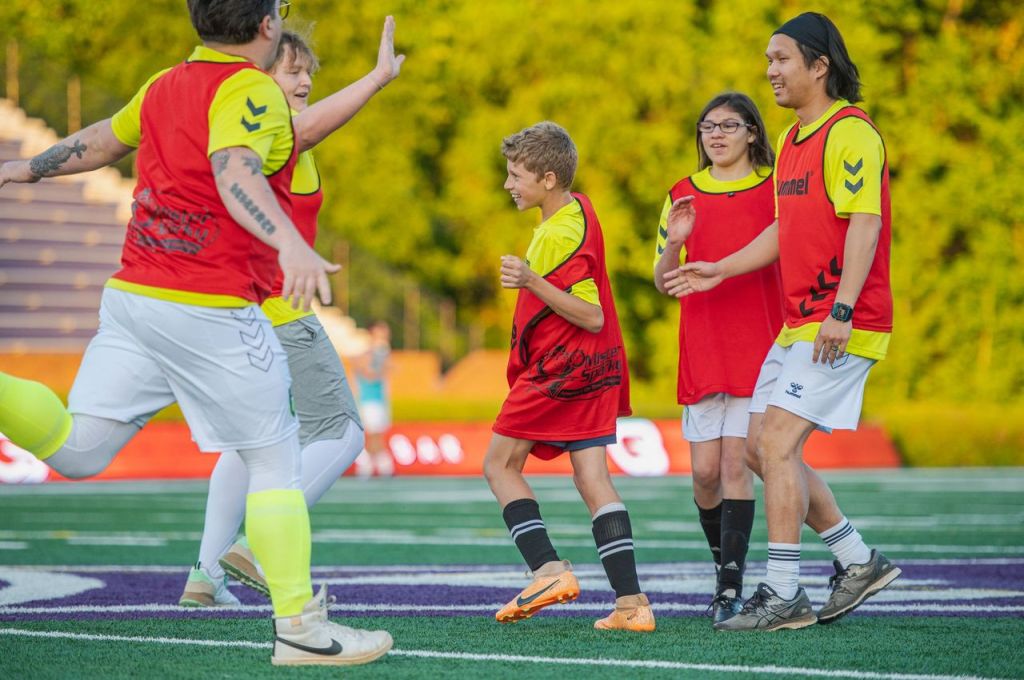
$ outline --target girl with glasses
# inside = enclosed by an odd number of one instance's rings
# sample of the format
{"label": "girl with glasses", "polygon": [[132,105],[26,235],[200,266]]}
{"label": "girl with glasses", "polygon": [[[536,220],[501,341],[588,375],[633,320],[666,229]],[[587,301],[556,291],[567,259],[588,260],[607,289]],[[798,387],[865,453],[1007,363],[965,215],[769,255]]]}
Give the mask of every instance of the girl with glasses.
{"label": "girl with glasses", "polygon": [[[677,398],[683,408],[683,436],[690,444],[695,505],[716,565],[717,583],[711,606],[714,622],[724,621],[736,613],[742,604],[742,579],[754,512],[752,475],[745,462],[749,404],[761,364],[783,322],[779,267],[775,264],[731,280],[705,295],[680,298],[679,351]],[[731,92],[718,95],[703,108],[695,128],[699,171],[675,183],[665,202],[659,225],[654,280],[659,291],[670,295],[681,265],[688,261],[715,261],[747,244],[775,219],[772,173],[774,157],[759,111],[747,95]]]}

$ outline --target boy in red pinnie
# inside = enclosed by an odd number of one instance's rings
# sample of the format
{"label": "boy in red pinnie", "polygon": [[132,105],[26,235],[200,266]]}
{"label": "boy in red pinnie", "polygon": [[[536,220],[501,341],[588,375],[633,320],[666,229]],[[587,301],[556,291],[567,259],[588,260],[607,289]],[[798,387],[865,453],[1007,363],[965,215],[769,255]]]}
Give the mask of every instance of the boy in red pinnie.
{"label": "boy in red pinnie", "polygon": [[614,612],[595,622],[595,628],[653,632],[655,624],[649,603],[638,584],[629,516],[610,479],[605,447],[616,442],[616,416],[630,414],[627,363],[605,264],[603,234],[592,205],[586,195],[570,192],[577,164],[577,149],[566,131],[552,122],[541,122],[504,139],[502,150],[509,172],[504,186],[520,211],[540,207],[542,218],[523,259],[508,254],[501,259],[501,286],[518,290],[507,375],[511,390],[493,427],[494,433],[484,461],[484,474],[502,509],[504,520],[535,580],[495,615],[499,622],[508,623],[529,617],[545,606],[575,600],[580,588],[568,562],[560,560],[550,541],[534,495],[521,472],[530,453],[545,460],[567,453],[571,458],[576,485],[593,519],[593,533],[601,561],[617,598]]}

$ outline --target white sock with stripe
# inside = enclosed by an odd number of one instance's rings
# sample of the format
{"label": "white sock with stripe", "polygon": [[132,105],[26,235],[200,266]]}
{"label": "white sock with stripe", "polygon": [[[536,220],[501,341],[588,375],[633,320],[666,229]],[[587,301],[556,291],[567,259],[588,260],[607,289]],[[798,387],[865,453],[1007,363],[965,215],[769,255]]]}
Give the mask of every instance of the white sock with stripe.
{"label": "white sock with stripe", "polygon": [[769,586],[782,598],[786,600],[791,600],[795,597],[799,587],[799,575],[801,547],[799,543],[793,544],[769,542],[767,573],[765,583]]}
{"label": "white sock with stripe", "polygon": [[829,548],[844,570],[852,564],[863,564],[869,561],[871,557],[871,552],[864,542],[860,534],[844,516],[839,523],[823,532],[819,535]]}

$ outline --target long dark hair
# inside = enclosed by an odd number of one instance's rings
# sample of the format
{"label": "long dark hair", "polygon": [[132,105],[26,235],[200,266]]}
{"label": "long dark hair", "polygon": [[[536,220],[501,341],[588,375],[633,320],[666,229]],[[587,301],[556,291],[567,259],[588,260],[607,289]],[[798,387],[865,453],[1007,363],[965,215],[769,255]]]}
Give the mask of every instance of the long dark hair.
{"label": "long dark hair", "polygon": [[[768,138],[762,118],[756,105],[747,95],[737,92],[725,92],[714,97],[705,105],[698,118],[698,122],[703,121],[707,114],[714,109],[724,106],[736,112],[749,127],[748,130],[755,135],[755,140],[748,148],[748,156],[755,170],[770,169],[774,166],[774,152]],[[696,133],[696,143],[699,160],[699,171],[713,165],[703,146],[701,133],[698,129]]]}
{"label": "long dark hair", "polygon": [[811,13],[822,23],[827,39],[828,52],[824,53],[797,40],[797,44],[804,58],[806,66],[810,68],[816,60],[822,57],[827,58],[828,70],[826,92],[831,99],[844,99],[854,104],[862,100],[859,73],[848,52],[844,41],[837,27],[826,15],[818,13]]}

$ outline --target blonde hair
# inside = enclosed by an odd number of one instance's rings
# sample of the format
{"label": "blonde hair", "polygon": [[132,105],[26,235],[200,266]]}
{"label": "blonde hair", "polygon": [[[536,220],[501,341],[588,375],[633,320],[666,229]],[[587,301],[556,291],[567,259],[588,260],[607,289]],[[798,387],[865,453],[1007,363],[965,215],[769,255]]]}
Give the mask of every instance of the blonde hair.
{"label": "blonde hair", "polygon": [[317,57],[308,43],[307,38],[294,31],[283,30],[275,59],[270,71],[275,71],[278,67],[283,65],[289,57],[293,63],[300,62],[305,62],[309,65],[308,69],[311,75],[318,70],[320,65]]}
{"label": "blonde hair", "polygon": [[577,167],[578,155],[575,145],[565,129],[553,122],[545,121],[531,126],[505,138],[502,144],[502,153],[507,160],[522,165],[539,179],[547,172],[553,172],[561,188],[568,190],[572,185]]}

